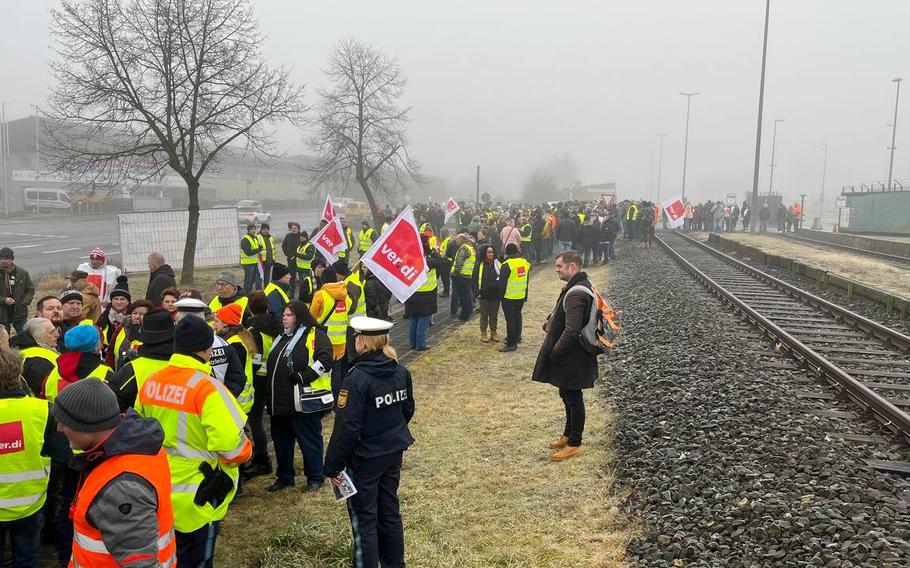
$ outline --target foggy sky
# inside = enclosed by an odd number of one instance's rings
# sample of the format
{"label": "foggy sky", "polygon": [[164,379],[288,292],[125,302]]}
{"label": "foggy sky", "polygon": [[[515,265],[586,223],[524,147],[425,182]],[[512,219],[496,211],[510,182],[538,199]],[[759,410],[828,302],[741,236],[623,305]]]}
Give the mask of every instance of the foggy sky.
{"label": "foggy sky", "polygon": [[[701,91],[692,101],[686,193],[695,200],[722,198],[726,193],[751,191],[764,7],[764,0],[456,1],[319,2],[292,0],[255,0],[255,6],[266,40],[265,53],[272,64],[293,66],[295,79],[308,85],[308,102],[313,104],[328,51],[337,40],[351,35],[398,57],[409,82],[404,101],[412,107],[412,155],[422,162],[426,173],[445,177],[453,188],[473,182],[474,166],[480,164],[484,190],[517,196],[533,167],[564,151],[575,157],[583,183],[616,182],[621,197],[648,197],[651,154],[658,146],[657,132],[665,132],[661,194],[678,193],[681,185],[685,102],[678,91]],[[826,194],[833,197],[843,185],[886,180],[894,98],[894,76],[910,77],[910,3],[906,0],[773,0],[771,9],[760,190],[767,191],[773,119],[784,118],[778,130],[774,187],[795,201],[800,193],[819,195],[824,141],[829,145]],[[0,0],[5,23],[0,41],[0,99],[7,101],[7,118],[29,115],[29,103],[41,103],[48,84],[48,8],[53,2]],[[899,118],[894,177],[910,185],[910,118],[906,88]],[[303,133],[282,128],[281,143],[289,153],[304,152]]]}

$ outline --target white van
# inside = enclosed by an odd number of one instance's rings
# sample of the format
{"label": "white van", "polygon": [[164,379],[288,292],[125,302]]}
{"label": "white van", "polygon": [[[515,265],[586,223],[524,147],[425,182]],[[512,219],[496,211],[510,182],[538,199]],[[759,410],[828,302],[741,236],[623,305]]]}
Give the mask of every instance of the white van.
{"label": "white van", "polygon": [[24,188],[24,206],[26,210],[36,214],[40,211],[65,210],[70,210],[73,204],[71,199],[66,191],[61,189],[45,188]]}

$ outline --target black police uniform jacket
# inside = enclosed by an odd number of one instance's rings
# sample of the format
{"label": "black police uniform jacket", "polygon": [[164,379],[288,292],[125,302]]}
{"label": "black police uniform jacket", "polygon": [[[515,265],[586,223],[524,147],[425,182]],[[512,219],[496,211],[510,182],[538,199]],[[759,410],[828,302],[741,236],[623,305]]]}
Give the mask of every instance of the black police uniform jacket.
{"label": "black police uniform jacket", "polygon": [[407,449],[415,441],[407,427],[415,408],[411,376],[407,368],[390,359],[379,350],[363,354],[351,362],[351,366],[345,377],[338,397],[334,429],[326,451],[325,471],[328,476],[335,476],[348,465],[356,466],[356,461],[384,456]]}

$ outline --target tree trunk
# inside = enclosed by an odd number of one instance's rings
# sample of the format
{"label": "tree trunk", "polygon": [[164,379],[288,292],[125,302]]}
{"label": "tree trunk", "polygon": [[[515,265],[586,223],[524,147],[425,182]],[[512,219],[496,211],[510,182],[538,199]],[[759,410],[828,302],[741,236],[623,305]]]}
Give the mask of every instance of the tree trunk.
{"label": "tree trunk", "polygon": [[358,177],[357,180],[363,191],[366,199],[371,210],[373,221],[373,228],[377,233],[380,232],[383,222],[383,218],[382,218],[377,204],[366,180]]}
{"label": "tree trunk", "polygon": [[199,182],[194,180],[187,182],[188,186],[188,224],[183,258],[182,271],[180,281],[180,285],[191,285],[194,279],[195,257],[199,220]]}

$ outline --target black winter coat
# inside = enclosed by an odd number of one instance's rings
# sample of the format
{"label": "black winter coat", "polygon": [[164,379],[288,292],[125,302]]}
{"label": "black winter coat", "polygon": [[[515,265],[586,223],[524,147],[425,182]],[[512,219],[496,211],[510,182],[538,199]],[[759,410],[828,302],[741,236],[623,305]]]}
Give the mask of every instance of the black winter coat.
{"label": "black winter coat", "polygon": [[[411,316],[427,316],[437,313],[437,308],[438,288],[432,290],[413,293],[405,302],[404,306],[406,315]],[[449,259],[443,258],[434,252],[426,257],[427,264],[429,269],[439,270],[450,263]]]}
{"label": "black winter coat", "polygon": [[153,302],[156,306],[161,304],[162,300],[162,292],[168,288],[176,288],[177,284],[174,271],[168,264],[164,264],[150,274],[149,283],[145,300]]}
{"label": "black winter coat", "polygon": [[[500,284],[499,275],[494,266],[495,265],[478,262],[475,268],[475,276],[474,283],[475,295],[479,294],[481,298],[489,300],[495,300],[502,299],[503,288]],[[482,276],[479,272],[482,265],[483,271]],[[482,277],[482,281],[478,281]]]}
{"label": "black winter coat", "polygon": [[[296,329],[289,332],[283,333],[275,339],[267,360],[266,409],[271,416],[289,416],[296,413],[293,398],[293,384],[308,385],[319,376],[309,365],[309,352],[306,345],[306,331],[297,343],[290,355],[294,366],[294,377],[291,376],[287,364],[288,353],[286,349]],[[332,345],[324,328],[317,326],[316,331],[313,360],[321,363],[325,369],[330,370],[333,364],[333,352]]]}
{"label": "black winter coat", "polygon": [[371,273],[366,278],[364,282],[364,293],[366,301],[366,316],[381,319],[386,319],[389,314],[389,304],[392,294],[388,289],[375,275]]}
{"label": "black winter coat", "polygon": [[588,295],[577,290],[568,296],[565,311],[562,304],[563,299],[569,289],[576,285],[592,286],[585,272],[578,272],[565,286],[560,294],[554,310],[549,317],[545,326],[547,334],[539,352],[532,377],[534,381],[548,383],[561,389],[572,390],[592,388],[598,373],[597,358],[585,351],[579,340],[580,330],[587,323],[593,299]]}
{"label": "black winter coat", "polygon": [[599,241],[599,226],[592,224],[587,224],[587,223],[578,228],[577,239],[580,245],[583,246],[594,247]]}
{"label": "black winter coat", "polygon": [[569,216],[565,216],[558,220],[558,224],[556,230],[556,240],[564,242],[571,242],[575,241],[576,235],[576,224]]}
{"label": "black winter coat", "polygon": [[[35,287],[28,272],[15,264],[11,273],[7,273],[0,268],[0,323],[10,323],[23,320],[28,317],[28,306],[32,302],[35,292]],[[7,297],[12,297],[15,303],[9,307],[4,301]]]}

